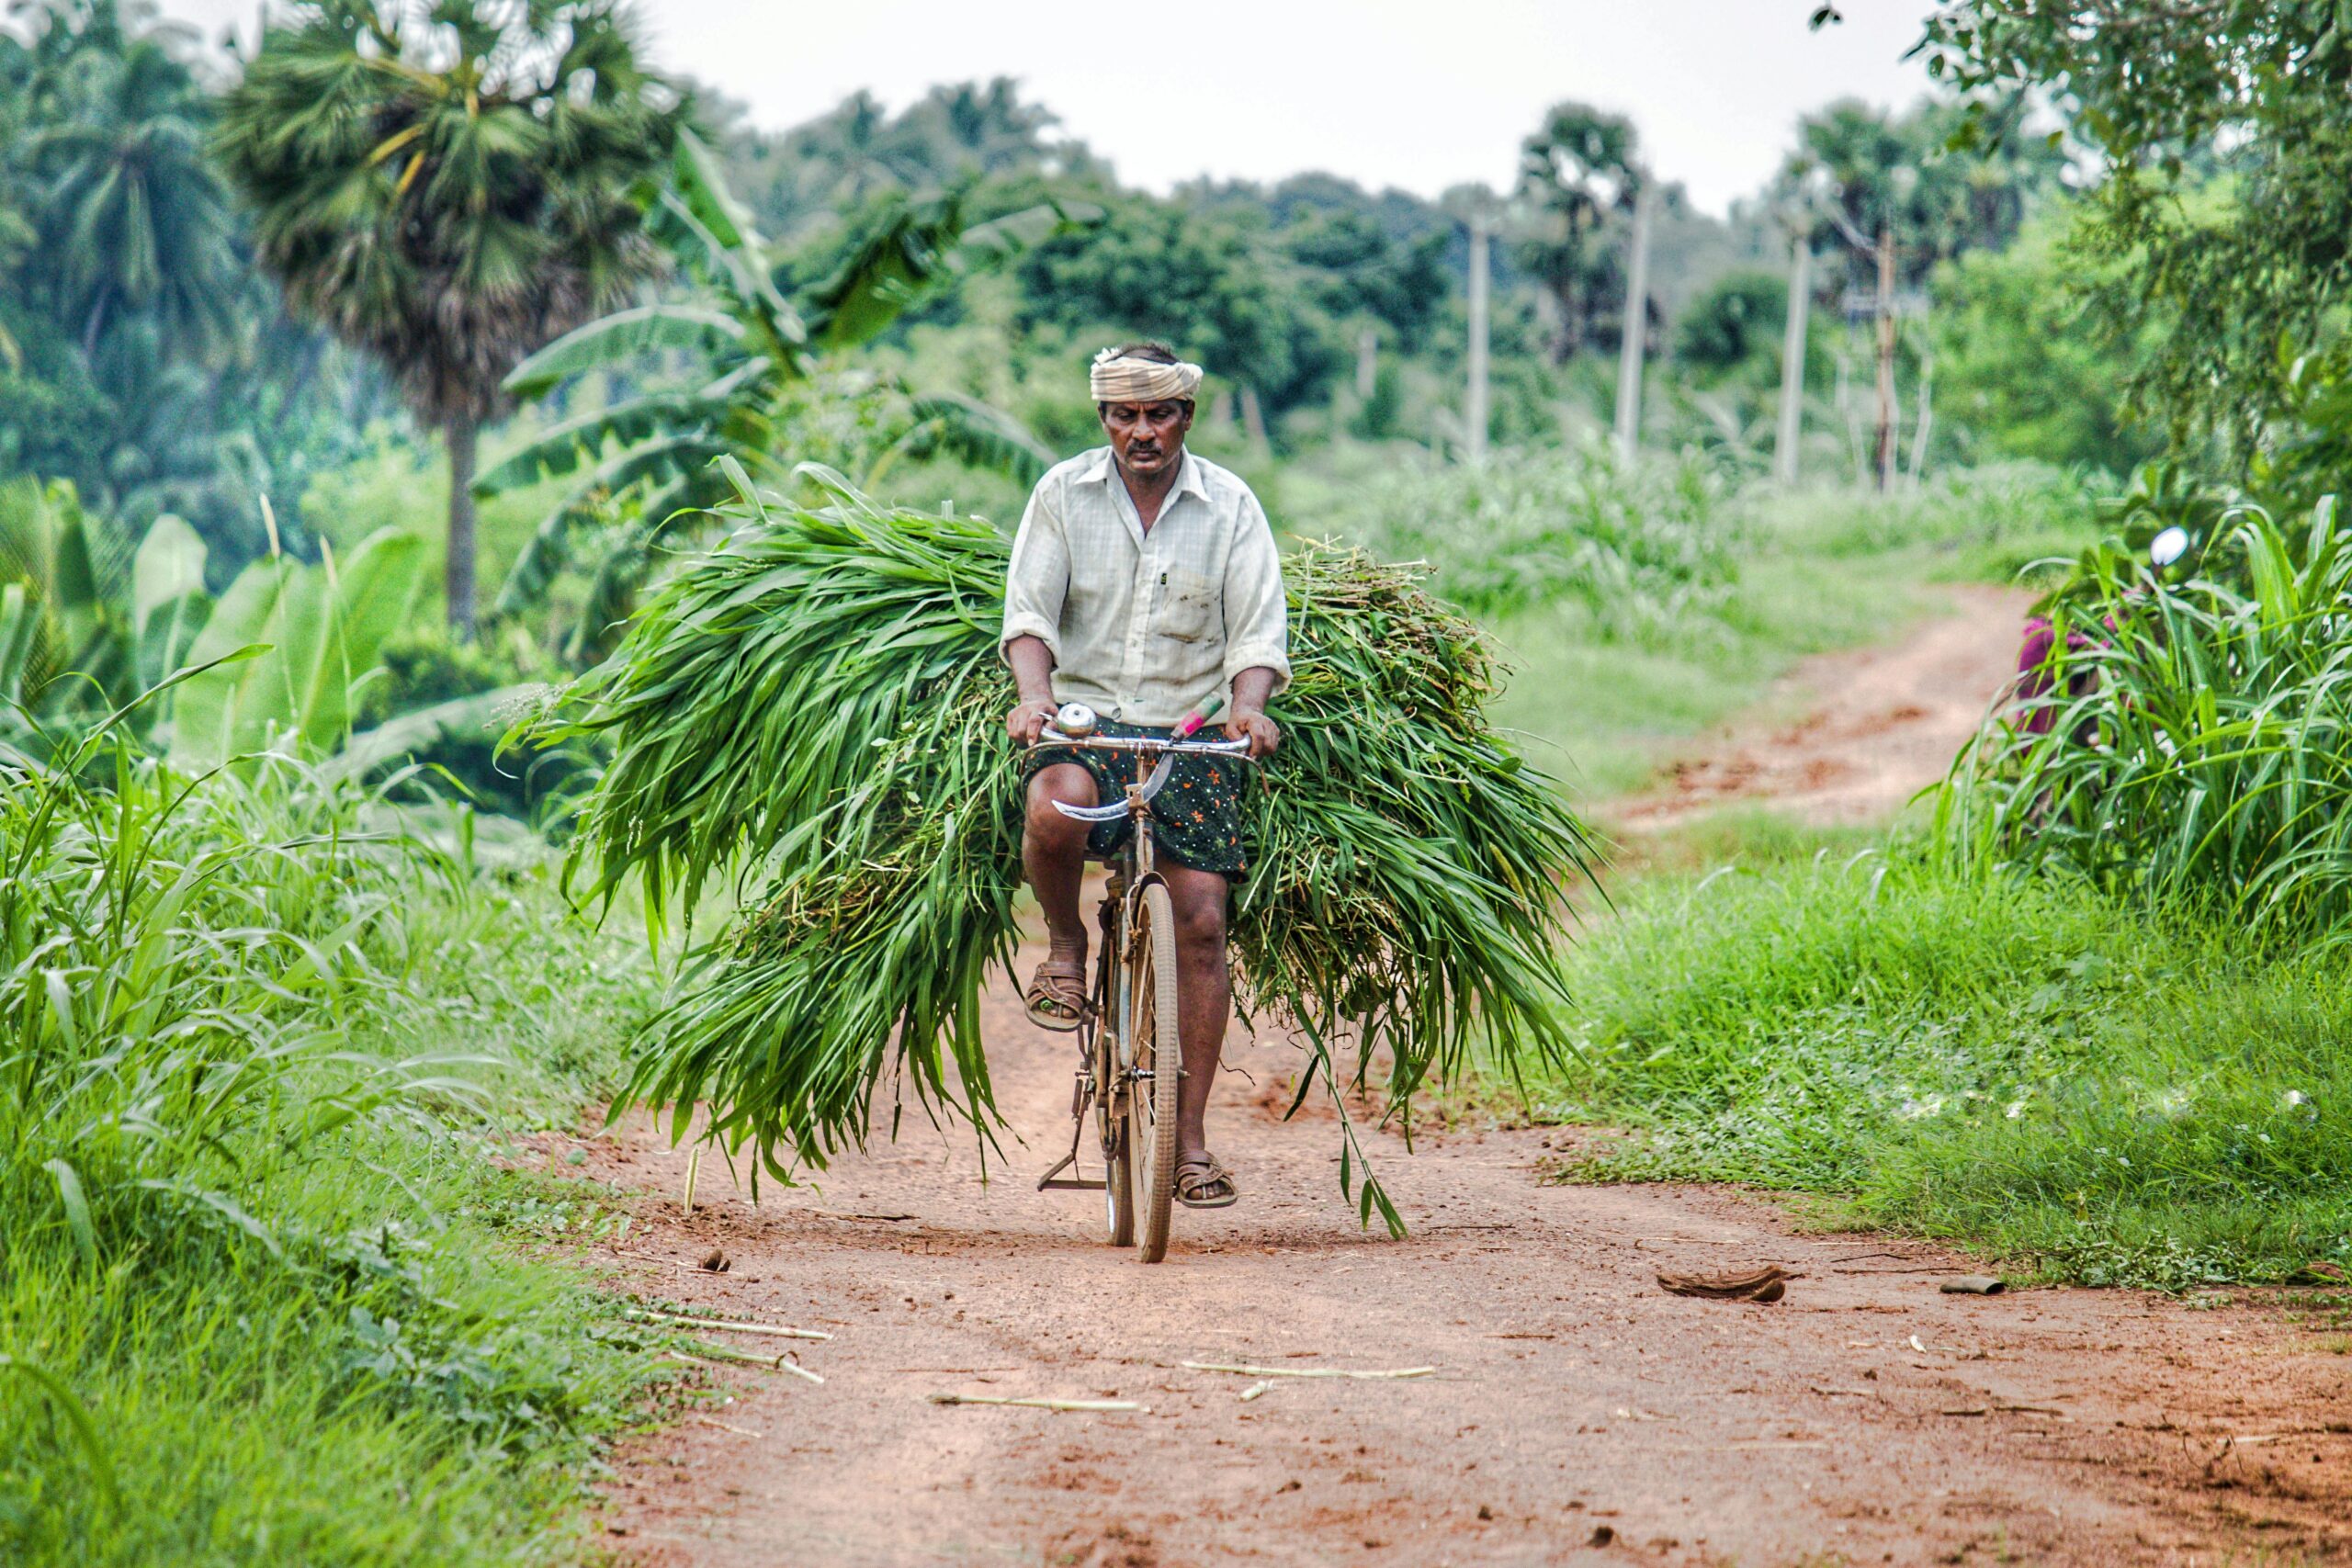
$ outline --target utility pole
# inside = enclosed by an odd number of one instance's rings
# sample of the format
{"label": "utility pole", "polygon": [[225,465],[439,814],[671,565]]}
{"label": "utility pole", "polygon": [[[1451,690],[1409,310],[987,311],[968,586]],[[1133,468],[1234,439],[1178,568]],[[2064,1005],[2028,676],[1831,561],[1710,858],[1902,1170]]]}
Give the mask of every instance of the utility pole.
{"label": "utility pole", "polygon": [[1483,463],[1487,441],[1489,242],[1487,219],[1482,212],[1471,219],[1468,292],[1469,334],[1467,360],[1468,380],[1465,398],[1464,456],[1472,466]]}
{"label": "utility pole", "polygon": [[1366,323],[1359,331],[1354,380],[1356,393],[1360,399],[1369,400],[1376,391],[1378,336],[1377,329]]}
{"label": "utility pole", "polygon": [[1792,263],[1785,325],[1778,434],[1775,453],[1775,479],[1784,488],[1793,488],[1797,481],[1810,298],[1811,237],[1800,232],[1792,238]]}
{"label": "utility pole", "polygon": [[1877,488],[1882,494],[1892,490],[1895,470],[1895,398],[1894,377],[1895,331],[1894,308],[1895,253],[1892,222],[1882,225],[1877,241],[1877,404],[1874,462]]}
{"label": "utility pole", "polygon": [[1647,267],[1653,206],[1652,183],[1645,172],[1636,175],[1640,182],[1635,197],[1627,296],[1624,309],[1615,417],[1615,437],[1621,458],[1630,463],[1637,451],[1642,395],[1643,362],[1647,323]]}

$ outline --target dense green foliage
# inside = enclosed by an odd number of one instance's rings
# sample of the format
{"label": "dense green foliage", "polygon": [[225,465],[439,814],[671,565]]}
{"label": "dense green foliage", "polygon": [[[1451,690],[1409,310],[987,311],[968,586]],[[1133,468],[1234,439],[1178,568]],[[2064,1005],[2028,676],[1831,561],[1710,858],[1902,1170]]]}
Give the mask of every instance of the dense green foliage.
{"label": "dense green foliage", "polygon": [[[990,1118],[977,1006],[982,973],[1010,956],[1020,875],[1018,761],[1001,730],[1012,689],[996,648],[1010,539],[989,525],[878,507],[828,475],[829,505],[779,510],[739,474],[738,531],[651,601],[616,652],[540,730],[610,737],[616,757],[580,820],[601,894],[641,876],[653,919],[721,874],[737,877],[747,913],[696,953],[628,1089],[629,1098],[678,1108],[710,1100],[715,1133],[783,1176],[865,1135],[872,1092],[892,1055],[924,1103]],[[1308,548],[1285,561],[1295,680],[1282,699],[1286,745],[1247,799],[1256,860],[1236,891],[1231,923],[1244,1006],[1290,1019],[1310,1037],[1313,1073],[1340,1074],[1333,1049],[1344,1031],[1360,1043],[1354,1082],[1385,1052],[1392,1109],[1402,1109],[1427,1076],[1452,1077],[1478,1041],[1510,1062],[1543,1060],[1555,1050],[1559,897],[1587,872],[1587,840],[1549,784],[1486,728],[1490,661],[1477,630],[1419,592],[1411,574],[1351,553]]]}
{"label": "dense green foliage", "polygon": [[10,1043],[0,1113],[0,1552],[17,1564],[506,1562],[540,1549],[553,1509],[577,1496],[590,1438],[621,1421],[641,1374],[562,1277],[514,1258],[497,1228],[560,1224],[580,1211],[494,1166],[496,1128],[534,1104],[564,1117],[583,1079],[605,1073],[646,989],[641,966],[564,916],[539,855],[478,844],[469,818],[393,814],[378,796],[284,759],[192,786],[114,739],[92,736],[53,771],[0,762],[0,1025]]}
{"label": "dense green foliage", "polygon": [[2056,603],[2045,693],[1996,716],[1957,768],[1944,809],[1953,846],[1972,858],[2062,868],[2119,891],[2208,904],[2253,929],[2334,941],[2352,918],[2352,850],[2344,842],[2352,761],[2347,737],[2346,615],[2352,611],[2352,545],[2331,501],[2315,510],[2303,539],[2291,544],[2264,513],[2250,512],[2206,551],[2216,567],[2240,558],[2245,586],[2203,577],[2170,583],[2132,557],[2110,552],[2103,577],[2081,580]]}
{"label": "dense green foliage", "polygon": [[1386,558],[1430,562],[1438,590],[1451,600],[1483,615],[1508,615],[1539,606],[1578,605],[1605,637],[1657,637],[1723,603],[1736,573],[1740,517],[1715,474],[1697,461],[1659,459],[1626,466],[1596,448],[1577,453],[1512,452],[1498,455],[1480,468],[1432,467],[1411,470],[1362,491],[1344,511],[1341,530]]}
{"label": "dense green foliage", "polygon": [[261,51],[224,101],[215,145],[226,176],[254,212],[255,254],[302,313],[383,364],[421,421],[445,433],[452,471],[447,559],[448,622],[464,636],[475,618],[472,480],[479,428],[499,407],[503,377],[525,354],[623,298],[658,266],[630,189],[662,169],[679,128],[675,94],[640,64],[627,19],[603,0],[503,8],[326,0],[268,13]]}
{"label": "dense green foliage", "polygon": [[2137,395],[2181,433],[2207,424],[2246,446],[2292,400],[2287,378],[2302,346],[2322,346],[2339,373],[2347,360],[2340,317],[2352,263],[2340,237],[2352,223],[2351,54],[2336,7],[2303,0],[2222,0],[2197,6],[2122,6],[2094,0],[2028,7],[1980,0],[1939,10],[1926,31],[1931,70],[1962,90],[2059,88],[2072,134],[2098,155],[2099,179],[2088,188],[2079,250],[2098,264],[2090,296],[2117,338],[2143,344],[2132,378]]}
{"label": "dense green foliage", "polygon": [[1575,1177],[1725,1180],[1837,1195],[1842,1218],[1974,1242],[2023,1268],[2087,1283],[2184,1287],[2243,1278],[2278,1278],[2315,1258],[2352,1260],[2352,1197],[2343,1109],[2352,1099],[2352,996],[2336,962],[2281,955],[2225,918],[2111,902],[2080,882],[1956,873],[1911,850],[1800,852],[1785,859],[1651,881],[1585,942],[1569,968],[1589,1019],[1577,1064],[1537,1097],[1545,1115],[1596,1119],[1630,1129]]}
{"label": "dense green foliage", "polygon": [[2070,216],[2062,208],[2030,223],[2007,250],[1969,252],[1938,272],[1932,286],[1938,310],[1932,322],[1937,394],[1945,414],[1965,433],[1959,445],[1982,458],[2018,457],[2064,465],[2080,463],[2120,474],[2155,456],[2160,445],[2150,433],[2127,423],[2122,408],[2134,359],[2129,346],[2107,343],[2084,317],[2080,264],[2061,244]]}
{"label": "dense green foliage", "polygon": [[0,31],[0,474],[70,480],[91,507],[142,527],[163,511],[184,515],[215,549],[216,585],[266,547],[254,493],[277,491],[289,533],[300,529],[290,500],[310,474],[349,449],[348,423],[368,416],[375,392],[321,337],[293,325],[250,265],[242,218],[204,146],[216,115],[187,35],[114,0],[48,0],[17,8],[17,26]]}

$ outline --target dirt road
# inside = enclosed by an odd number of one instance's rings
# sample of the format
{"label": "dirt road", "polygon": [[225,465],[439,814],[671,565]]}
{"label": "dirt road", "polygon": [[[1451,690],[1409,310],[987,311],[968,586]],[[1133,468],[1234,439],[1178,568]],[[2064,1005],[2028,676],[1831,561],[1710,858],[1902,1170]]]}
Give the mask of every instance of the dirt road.
{"label": "dirt road", "polygon": [[[1561,1186],[1543,1179],[1571,1134],[1492,1129],[1371,1143],[1413,1234],[1401,1243],[1359,1231],[1336,1192],[1337,1130],[1329,1111],[1279,1121],[1295,1051],[1236,1038],[1212,1136],[1245,1187],[1238,1208],[1180,1217],[1170,1259],[1148,1269],[1101,1244],[1098,1198],[1031,1190],[1068,1131],[1068,1042],[1035,1032],[997,995],[986,1020],[1001,1100],[1020,1139],[987,1182],[967,1133],[936,1134],[911,1110],[905,1140],[842,1162],[820,1188],[765,1191],[757,1208],[707,1163],[696,1213],[680,1215],[686,1159],[640,1123],[590,1140],[582,1171],[637,1194],[633,1258],[594,1257],[614,1289],[832,1333],[799,1349],[822,1385],[769,1371],[714,1369],[712,1405],[625,1451],[605,1520],[614,1550],[644,1563],[877,1568],[946,1563],[1166,1568],[1194,1564],[1906,1563],[2203,1563],[2352,1560],[2352,1342],[2280,1312],[2104,1291],[1943,1295],[1962,1259],[1885,1237],[1804,1235],[1765,1199],[1713,1190]],[[1928,766],[1872,763],[1867,737],[1973,721],[2015,626],[2015,601],[1972,596],[1966,613],[1838,681],[1792,739],[1734,736],[1757,764],[1720,796],[1778,795],[1833,815],[1896,802],[1939,770],[1947,739]],[[1723,1305],[1663,1294],[1654,1274],[1768,1262],[1800,1273],[1778,1305]],[[1437,1369],[1405,1382],[1285,1379],[1245,1403],[1253,1377],[1185,1368],[1188,1360],[1307,1369]],[[932,1393],[1137,1401],[1142,1414],[1080,1414],[929,1404]],[[1783,768],[1807,746],[1860,748],[1845,782]],[[717,1247],[733,1260],[725,1275],[678,1268]]]}
{"label": "dirt road", "polygon": [[1672,765],[1660,787],[1606,811],[1612,825],[1637,832],[1668,828],[1726,806],[1765,803],[1822,823],[1870,822],[1890,818],[1922,787],[1940,778],[1961,745],[1975,731],[1992,694],[2013,676],[2029,592],[2008,588],[1959,586],[1950,589],[1951,611],[1925,622],[1897,646],[1835,653],[1807,660],[1784,681],[1770,711],[1799,716],[1764,723],[1742,717]]}
{"label": "dirt road", "polygon": [[[1169,1260],[1148,1269],[1101,1244],[1096,1198],[1030,1190],[1066,1121],[1069,1077],[1058,1043],[1033,1034],[1000,998],[989,1019],[1002,1100],[1027,1145],[985,1186],[968,1137],[923,1133],[842,1164],[819,1190],[767,1191],[756,1210],[705,1168],[696,1214],[678,1216],[685,1160],[640,1127],[592,1145],[590,1172],[646,1193],[630,1250],[686,1261],[722,1247],[733,1265],[720,1276],[605,1255],[614,1287],[835,1335],[798,1348],[823,1385],[769,1371],[714,1372],[734,1400],[629,1450],[609,1514],[612,1545],[659,1564],[1538,1564],[1568,1561],[1766,1564],[2025,1561],[2077,1563],[2245,1562],[2249,1544],[2333,1561],[2352,1554],[2352,1362],[2269,1312],[2192,1307],[2123,1292],[1942,1295],[1956,1258],[1882,1237],[1801,1235],[1767,1201],[1718,1190],[1549,1185],[1538,1176],[1560,1134],[1504,1130],[1374,1143],[1414,1234],[1402,1243],[1359,1232],[1335,1193],[1336,1127],[1326,1118],[1279,1122],[1272,1089],[1295,1061],[1286,1046],[1237,1044],[1230,1058],[1259,1081],[1227,1080],[1216,1140],[1247,1188],[1238,1208],[1181,1217]],[[1778,1305],[1721,1305],[1663,1294],[1653,1273],[1769,1260],[1802,1273]],[[1244,1404],[1252,1378],[1183,1368],[1186,1359],[1306,1369],[1437,1367],[1416,1381],[1287,1380]],[[1139,1401],[1148,1413],[1105,1415],[930,1404],[933,1392]]]}

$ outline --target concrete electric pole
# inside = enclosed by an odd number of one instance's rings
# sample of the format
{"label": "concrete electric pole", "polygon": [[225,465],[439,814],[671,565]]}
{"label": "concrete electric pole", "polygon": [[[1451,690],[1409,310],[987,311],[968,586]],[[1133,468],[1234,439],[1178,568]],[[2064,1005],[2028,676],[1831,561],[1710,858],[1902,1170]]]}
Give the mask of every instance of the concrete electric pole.
{"label": "concrete electric pole", "polygon": [[1647,266],[1654,199],[1652,184],[1645,172],[1636,176],[1640,181],[1635,198],[1627,293],[1624,310],[1615,415],[1615,438],[1621,458],[1630,462],[1637,451],[1643,386],[1643,361],[1647,322]]}
{"label": "concrete electric pole", "polygon": [[1464,420],[1464,457],[1473,466],[1483,463],[1487,446],[1488,418],[1488,355],[1489,233],[1487,219],[1482,213],[1471,219],[1469,249],[1467,383]]}
{"label": "concrete electric pole", "polygon": [[1778,433],[1775,452],[1775,473],[1778,483],[1791,489],[1797,483],[1810,299],[1811,245],[1809,236],[1800,233],[1793,238],[1783,348]]}

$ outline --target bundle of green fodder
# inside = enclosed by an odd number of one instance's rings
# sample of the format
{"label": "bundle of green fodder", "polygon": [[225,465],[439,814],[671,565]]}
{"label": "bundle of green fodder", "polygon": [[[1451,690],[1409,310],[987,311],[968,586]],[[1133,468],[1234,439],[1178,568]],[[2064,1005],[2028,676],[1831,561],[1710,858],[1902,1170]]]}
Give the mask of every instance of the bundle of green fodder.
{"label": "bundle of green fodder", "polygon": [[[880,507],[820,470],[826,504],[786,509],[742,490],[722,513],[738,529],[650,600],[610,660],[582,680],[537,733],[542,741],[601,732],[615,759],[582,811],[578,844],[605,900],[631,873],[644,877],[649,919],[731,877],[739,912],[723,933],[695,945],[621,1099],[682,1111],[708,1099],[714,1134],[730,1147],[751,1145],[777,1178],[865,1138],[876,1085],[894,1064],[928,1111],[994,1118],[978,1017],[984,970],[1012,959],[1020,872],[1020,760],[1001,722],[1015,694],[996,651],[1010,540],[989,523]],[[1313,1052],[1306,1078],[1333,1082],[1335,1036],[1354,1037],[1353,1087],[1384,1047],[1392,1109],[1435,1074],[1442,1081],[1480,1041],[1511,1063],[1565,1050],[1556,945],[1565,935],[1566,883],[1589,874],[1589,840],[1555,789],[1483,724],[1493,664],[1476,628],[1418,590],[1413,571],[1312,545],[1285,560],[1295,675],[1276,706],[1287,740],[1248,796],[1254,863],[1237,893],[1232,925],[1243,1006],[1297,1024]]]}

